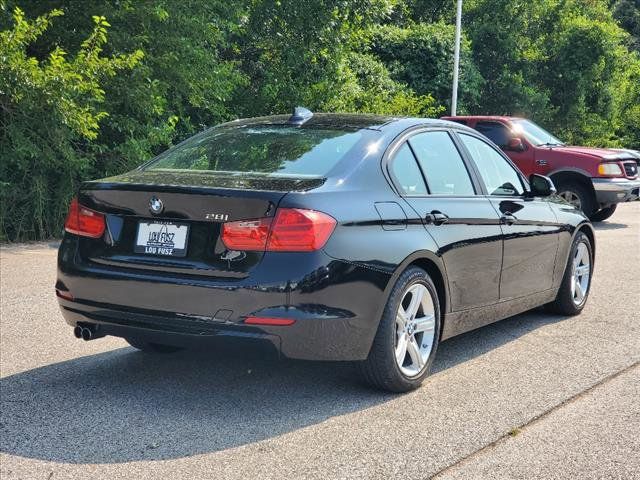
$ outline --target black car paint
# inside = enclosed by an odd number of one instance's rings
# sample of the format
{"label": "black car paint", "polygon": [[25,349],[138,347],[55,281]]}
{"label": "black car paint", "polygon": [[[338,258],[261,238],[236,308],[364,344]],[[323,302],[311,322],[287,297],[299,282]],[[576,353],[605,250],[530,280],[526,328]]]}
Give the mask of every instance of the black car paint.
{"label": "black car paint", "polygon": [[[161,343],[185,345],[227,336],[268,340],[288,358],[327,360],[361,360],[367,356],[383,310],[396,278],[412,263],[427,269],[440,289],[444,339],[521,312],[553,300],[562,279],[572,239],[580,228],[593,239],[593,228],[580,212],[550,198],[488,196],[467,152],[456,142],[467,164],[477,193],[474,197],[425,196],[410,197],[399,195],[386,166],[395,149],[408,135],[433,128],[479,136],[469,128],[445,121],[340,115],[316,115],[305,124],[368,130],[378,149],[364,149],[342,161],[323,179],[226,178],[190,173],[161,174],[139,170],[114,178],[84,184],[78,197],[84,205],[107,214],[108,231],[103,239],[88,239],[66,233],[59,251],[57,290],[73,294],[73,301],[58,296],[62,311],[69,325],[96,323],[99,334],[140,337]],[[308,208],[328,213],[338,220],[338,226],[323,249],[312,253],[244,252],[232,259],[218,238],[221,223],[205,218],[210,211],[228,213],[228,221],[273,215],[278,207]],[[167,208],[161,217],[190,221],[192,226],[188,257],[181,259],[146,256],[132,253],[133,230],[138,220],[152,217],[147,208],[151,195],[161,196]],[[242,320],[249,315],[294,318],[296,323],[288,327],[243,325]],[[245,123],[285,123],[288,117],[280,116],[249,120]],[[448,222],[439,225],[428,215],[435,211],[447,214]],[[509,213],[518,218],[513,226],[504,220]]]}

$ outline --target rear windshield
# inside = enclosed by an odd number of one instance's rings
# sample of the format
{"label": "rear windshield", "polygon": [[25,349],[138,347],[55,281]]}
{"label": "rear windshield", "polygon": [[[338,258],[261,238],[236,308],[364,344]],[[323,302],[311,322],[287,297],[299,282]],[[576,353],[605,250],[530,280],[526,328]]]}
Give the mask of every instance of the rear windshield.
{"label": "rear windshield", "polygon": [[273,125],[259,126],[216,127],[193,137],[160,155],[142,168],[149,170],[175,170],[204,171],[266,176],[303,177],[323,177],[342,159],[351,151],[362,138],[362,132],[319,128],[305,128]]}

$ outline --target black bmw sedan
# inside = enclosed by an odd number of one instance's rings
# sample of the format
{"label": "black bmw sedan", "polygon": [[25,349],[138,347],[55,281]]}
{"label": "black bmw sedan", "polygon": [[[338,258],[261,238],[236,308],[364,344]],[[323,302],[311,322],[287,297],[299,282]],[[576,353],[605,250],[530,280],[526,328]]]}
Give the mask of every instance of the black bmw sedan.
{"label": "black bmw sedan", "polygon": [[77,337],[89,340],[109,335],[122,337],[139,350],[169,352],[213,339],[244,339],[245,348],[251,348],[251,339],[271,342],[286,358],[355,361],[369,384],[398,393],[418,387],[427,375],[440,341],[538,306],[566,315],[579,314],[587,300],[593,271],[595,247],[593,227],[581,212],[555,197],[552,181],[536,175],[527,180],[498,148],[475,131],[458,124],[438,120],[338,114],[315,114],[298,108],[292,116],[274,116],[229,122],[199,133],[129,173],[83,184],[70,209],[59,254],[56,292],[63,315]]}

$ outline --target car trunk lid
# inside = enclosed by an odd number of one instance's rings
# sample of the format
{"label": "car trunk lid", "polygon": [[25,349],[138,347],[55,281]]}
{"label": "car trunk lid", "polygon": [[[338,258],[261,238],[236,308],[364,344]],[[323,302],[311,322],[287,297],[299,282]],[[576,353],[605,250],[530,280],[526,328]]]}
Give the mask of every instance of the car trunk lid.
{"label": "car trunk lid", "polygon": [[106,228],[104,236],[98,239],[82,238],[80,248],[82,259],[116,268],[145,270],[168,274],[199,275],[239,278],[248,276],[252,268],[260,262],[265,252],[237,252],[227,250],[221,238],[222,223],[229,221],[248,220],[273,216],[281,199],[290,191],[305,191],[322,185],[323,179],[214,174],[199,172],[157,171],[136,171],[124,175],[84,184],[79,195],[79,202],[89,208],[105,214]]}

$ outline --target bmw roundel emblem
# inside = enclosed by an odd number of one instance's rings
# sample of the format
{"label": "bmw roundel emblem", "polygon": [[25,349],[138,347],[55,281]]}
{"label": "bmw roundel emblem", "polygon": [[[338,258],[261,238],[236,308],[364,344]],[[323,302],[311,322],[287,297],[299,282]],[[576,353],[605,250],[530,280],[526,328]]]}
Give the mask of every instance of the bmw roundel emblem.
{"label": "bmw roundel emblem", "polygon": [[156,215],[162,213],[164,207],[163,203],[160,199],[155,196],[152,196],[149,202],[149,209],[151,213]]}

